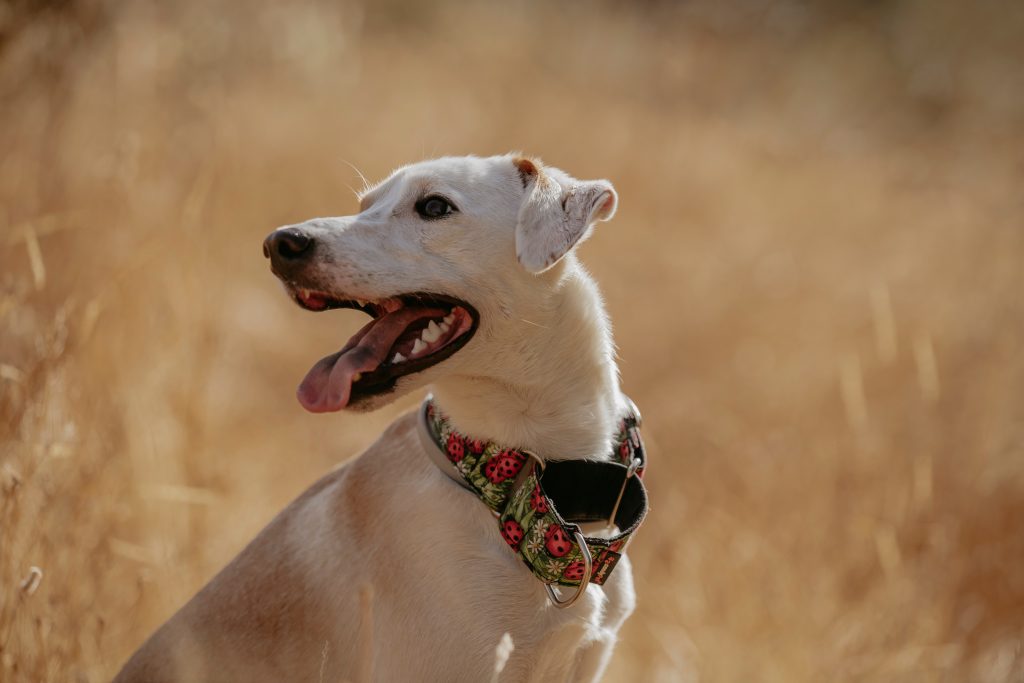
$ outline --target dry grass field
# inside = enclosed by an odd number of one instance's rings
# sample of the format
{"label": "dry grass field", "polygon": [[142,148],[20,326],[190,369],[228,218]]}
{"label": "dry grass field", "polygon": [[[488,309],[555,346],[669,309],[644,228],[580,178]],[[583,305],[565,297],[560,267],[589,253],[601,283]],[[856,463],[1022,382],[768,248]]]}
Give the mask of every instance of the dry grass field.
{"label": "dry grass field", "polygon": [[0,4],[0,681],[103,682],[142,639],[225,563],[283,506],[329,468],[355,454],[417,396],[370,416],[306,414],[292,393],[309,365],[363,324],[352,311],[313,316],[286,301],[260,253],[261,238],[278,224],[355,211],[353,189],[403,163],[436,155],[523,150],[582,177],[608,177],[620,191],[621,211],[581,249],[614,319],[625,387],[645,412],[653,510],[632,548],[639,599],[607,678],[612,682],[1024,681],[1024,4],[1007,2],[806,2],[761,0],[621,3],[232,1],[8,1]]}

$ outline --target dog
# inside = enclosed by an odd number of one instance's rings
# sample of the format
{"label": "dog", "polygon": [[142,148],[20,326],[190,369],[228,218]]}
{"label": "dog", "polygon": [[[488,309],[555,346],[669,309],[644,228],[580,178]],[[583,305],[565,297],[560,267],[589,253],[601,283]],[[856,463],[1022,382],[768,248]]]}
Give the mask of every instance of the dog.
{"label": "dog", "polygon": [[[316,219],[278,229],[264,241],[264,252],[290,297],[305,309],[355,308],[373,317],[341,350],[318,361],[298,386],[297,399],[309,412],[369,411],[430,385],[434,396],[427,409],[400,416],[366,452],[325,476],[290,505],[130,658],[114,682],[225,681],[491,681],[599,681],[622,625],[636,606],[631,567],[624,554],[602,586],[578,581],[575,605],[561,610],[572,590],[548,586],[507,546],[523,542],[520,524],[499,515],[459,483],[451,449],[485,442],[515,446],[519,451],[502,450],[486,474],[493,480],[533,467],[539,477],[545,462],[602,463],[616,450],[617,427],[632,408],[620,389],[609,322],[595,283],[578,261],[573,249],[617,210],[617,193],[607,180],[581,181],[540,161],[511,154],[492,157],[447,157],[405,166],[361,195],[358,215]],[[433,457],[423,439],[423,420],[441,415],[450,430],[448,462]],[[573,541],[551,527],[546,534],[547,549],[558,554]],[[581,559],[565,571],[578,579],[585,569]],[[570,480],[564,490],[586,496],[586,488]],[[586,560],[587,576],[607,552]],[[529,505],[541,505],[539,484]]]}

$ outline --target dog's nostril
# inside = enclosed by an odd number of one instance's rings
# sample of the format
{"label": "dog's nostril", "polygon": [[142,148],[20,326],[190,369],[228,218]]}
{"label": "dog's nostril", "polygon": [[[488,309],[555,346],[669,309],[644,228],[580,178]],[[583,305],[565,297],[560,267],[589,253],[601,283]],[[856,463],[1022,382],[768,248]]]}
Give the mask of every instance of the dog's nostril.
{"label": "dog's nostril", "polygon": [[298,230],[290,229],[280,231],[276,244],[277,252],[282,256],[286,258],[295,258],[299,256],[308,249],[312,241],[306,234]]}
{"label": "dog's nostril", "polygon": [[295,259],[301,256],[310,249],[314,241],[308,235],[297,229],[289,228],[275,231],[264,241],[264,255],[269,258],[276,256],[286,259]]}

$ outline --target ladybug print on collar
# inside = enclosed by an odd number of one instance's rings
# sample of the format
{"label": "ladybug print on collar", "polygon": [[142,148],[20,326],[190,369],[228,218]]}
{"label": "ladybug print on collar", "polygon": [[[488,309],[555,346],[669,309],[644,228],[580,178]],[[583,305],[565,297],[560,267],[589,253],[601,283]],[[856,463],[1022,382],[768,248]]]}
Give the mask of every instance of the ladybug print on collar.
{"label": "ladybug print on collar", "polygon": [[515,478],[518,475],[526,461],[526,456],[516,451],[508,451],[506,450],[491,458],[487,463],[484,469],[485,475],[489,481],[495,484],[499,484],[507,480]]}
{"label": "ladybug print on collar", "polygon": [[585,572],[585,563],[581,560],[576,560],[567,565],[561,576],[568,580],[578,582],[582,580]]}
{"label": "ladybug print on collar", "polygon": [[524,536],[524,532],[521,526],[514,520],[507,520],[502,524],[501,531],[502,536],[511,547],[517,550],[522,542]]}
{"label": "ladybug print on collar", "polygon": [[557,558],[564,557],[572,548],[572,543],[569,536],[561,526],[557,525],[551,525],[545,535],[545,547],[552,556]]}
{"label": "ladybug print on collar", "polygon": [[446,454],[449,460],[454,463],[458,463],[464,458],[466,451],[466,446],[464,441],[456,432],[449,435],[446,447]]}
{"label": "ladybug print on collar", "polygon": [[500,512],[507,503],[515,482],[526,462],[527,456],[517,450],[500,448],[495,444],[471,438],[458,432],[441,412],[428,402],[426,413],[434,433],[434,437],[447,459],[458,471],[465,481],[493,511]]}
{"label": "ladybug print on collar", "polygon": [[542,493],[538,482],[534,487],[531,494],[530,503],[530,507],[537,513],[543,514],[548,512],[547,500]]}

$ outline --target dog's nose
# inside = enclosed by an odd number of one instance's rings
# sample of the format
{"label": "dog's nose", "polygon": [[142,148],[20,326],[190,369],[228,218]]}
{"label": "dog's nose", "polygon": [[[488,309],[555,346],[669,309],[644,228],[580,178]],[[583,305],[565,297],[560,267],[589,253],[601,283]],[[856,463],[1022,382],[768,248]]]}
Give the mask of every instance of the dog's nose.
{"label": "dog's nose", "polygon": [[264,256],[275,262],[284,261],[293,261],[300,258],[309,251],[313,244],[313,239],[305,233],[296,228],[283,228],[274,231],[264,240],[263,247]]}

